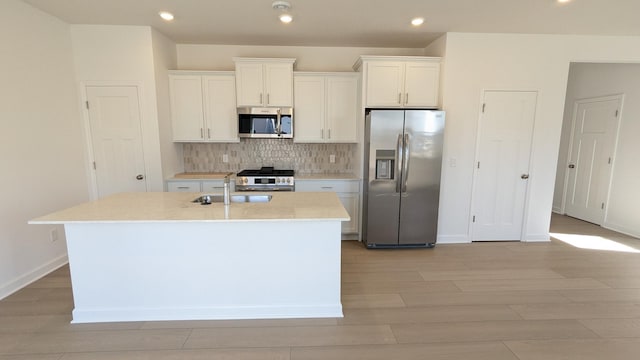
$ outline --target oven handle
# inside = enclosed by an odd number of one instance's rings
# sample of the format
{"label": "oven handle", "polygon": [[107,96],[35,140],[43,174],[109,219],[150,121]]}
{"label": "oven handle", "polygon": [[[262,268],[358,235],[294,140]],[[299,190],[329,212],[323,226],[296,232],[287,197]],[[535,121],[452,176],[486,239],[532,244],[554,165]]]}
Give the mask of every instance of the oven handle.
{"label": "oven handle", "polygon": [[244,187],[242,188],[236,187],[235,191],[240,192],[254,192],[256,191],[261,192],[282,191],[287,191],[291,192],[296,190],[293,188],[264,188],[248,187]]}

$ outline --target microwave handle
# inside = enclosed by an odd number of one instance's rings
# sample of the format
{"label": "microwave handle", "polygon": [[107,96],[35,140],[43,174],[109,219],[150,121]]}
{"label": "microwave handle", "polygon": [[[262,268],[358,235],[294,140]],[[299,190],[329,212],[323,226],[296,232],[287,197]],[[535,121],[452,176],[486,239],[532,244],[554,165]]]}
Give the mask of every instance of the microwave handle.
{"label": "microwave handle", "polygon": [[281,136],[281,111],[279,108],[277,111],[276,128],[276,132],[278,136]]}

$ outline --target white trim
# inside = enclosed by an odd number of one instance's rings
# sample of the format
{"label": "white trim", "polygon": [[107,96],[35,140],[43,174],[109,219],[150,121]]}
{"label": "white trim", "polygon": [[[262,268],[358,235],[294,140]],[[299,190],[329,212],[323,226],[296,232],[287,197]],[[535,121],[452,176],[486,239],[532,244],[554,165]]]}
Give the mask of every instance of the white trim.
{"label": "white trim", "polygon": [[0,300],[38,280],[68,263],[68,259],[67,255],[62,255],[24,274],[19,276],[8,282],[0,286]]}
{"label": "white trim", "polygon": [[550,236],[547,232],[546,234],[532,234],[528,235],[524,238],[523,238],[522,242],[549,242],[551,241]]}
{"label": "white trim", "polygon": [[636,238],[640,239],[640,233],[633,229],[627,228],[623,226],[619,226],[619,225],[607,222],[604,222],[601,226],[601,227],[626,235]]}
{"label": "white trim", "polygon": [[555,206],[553,207],[552,208],[552,212],[557,214],[564,215],[562,212],[562,211],[561,207],[557,207]]}
{"label": "white trim", "polygon": [[471,238],[467,235],[469,234],[461,234],[457,235],[438,235],[437,238],[436,245],[441,244],[466,244],[471,243]]}
{"label": "white trim", "polygon": [[128,308],[114,308],[95,310],[84,310],[74,309],[72,323],[118,322],[149,321],[190,320],[271,319],[304,318],[343,318],[342,306],[331,304],[319,304],[314,306],[289,305],[283,306],[240,306],[189,308],[185,307],[177,308],[157,308],[153,309],[145,308],[134,309]]}

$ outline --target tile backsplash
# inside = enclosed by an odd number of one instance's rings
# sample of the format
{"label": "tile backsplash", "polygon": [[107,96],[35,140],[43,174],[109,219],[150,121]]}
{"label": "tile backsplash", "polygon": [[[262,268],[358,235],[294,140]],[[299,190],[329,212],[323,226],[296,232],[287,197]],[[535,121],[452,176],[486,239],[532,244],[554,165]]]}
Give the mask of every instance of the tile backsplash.
{"label": "tile backsplash", "polygon": [[[357,144],[300,144],[288,139],[241,139],[239,143],[184,143],[184,163],[186,172],[238,172],[245,169],[258,169],[263,166],[272,166],[278,169],[293,169],[299,174],[347,174],[356,172],[355,167]],[[330,155],[335,155],[335,163],[330,163]],[[223,162],[223,155],[228,155],[228,162]]]}

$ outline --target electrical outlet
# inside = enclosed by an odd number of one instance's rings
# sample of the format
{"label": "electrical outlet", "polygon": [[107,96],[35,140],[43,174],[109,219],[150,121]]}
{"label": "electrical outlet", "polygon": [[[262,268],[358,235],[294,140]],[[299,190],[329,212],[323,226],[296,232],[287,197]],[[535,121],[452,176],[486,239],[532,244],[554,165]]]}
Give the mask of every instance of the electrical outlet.
{"label": "electrical outlet", "polygon": [[229,159],[228,154],[223,154],[222,159],[223,163],[228,163],[229,161]]}
{"label": "electrical outlet", "polygon": [[335,155],[333,154],[331,154],[329,160],[330,163],[335,163]]}
{"label": "electrical outlet", "polygon": [[58,239],[58,229],[54,228],[55,229],[51,229],[50,234],[50,241],[52,242],[56,242]]}

